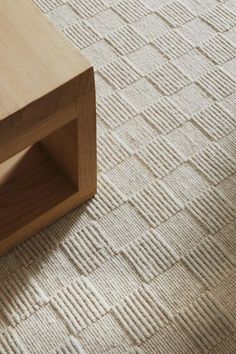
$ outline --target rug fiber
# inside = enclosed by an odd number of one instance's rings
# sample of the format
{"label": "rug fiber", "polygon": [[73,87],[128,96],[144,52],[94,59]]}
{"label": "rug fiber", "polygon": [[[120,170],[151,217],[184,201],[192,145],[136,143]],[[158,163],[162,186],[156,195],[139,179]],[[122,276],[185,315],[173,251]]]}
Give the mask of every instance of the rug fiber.
{"label": "rug fiber", "polygon": [[235,221],[236,189],[236,0],[34,0],[35,4],[63,35],[91,61],[95,68],[97,97],[98,152],[98,193],[94,198],[16,248],[0,259],[0,353],[79,354],[236,354],[236,225]]}

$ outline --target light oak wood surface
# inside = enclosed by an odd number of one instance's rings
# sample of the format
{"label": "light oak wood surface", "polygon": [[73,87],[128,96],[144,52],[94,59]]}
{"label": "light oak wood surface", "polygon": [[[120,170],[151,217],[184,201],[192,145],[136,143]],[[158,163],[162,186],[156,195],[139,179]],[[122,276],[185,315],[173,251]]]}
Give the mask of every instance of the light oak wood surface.
{"label": "light oak wood surface", "polygon": [[6,252],[15,245],[21,242],[61,216],[94,195],[96,191],[96,115],[94,73],[90,63],[74,48],[57,31],[29,0],[0,0],[0,159],[0,255]]}
{"label": "light oak wood surface", "polygon": [[[58,104],[60,100],[69,100],[72,102],[75,97],[76,89],[76,82],[74,78],[89,69],[91,65],[83,56],[66,41],[61,39],[60,35],[49,21],[39,11],[30,0],[0,0],[0,46],[1,50],[0,61],[0,121],[23,108],[27,111],[29,105],[58,88],[55,97],[54,105]],[[69,82],[73,78],[73,84],[74,96],[63,87],[65,83]],[[58,111],[57,106],[54,111]]]}

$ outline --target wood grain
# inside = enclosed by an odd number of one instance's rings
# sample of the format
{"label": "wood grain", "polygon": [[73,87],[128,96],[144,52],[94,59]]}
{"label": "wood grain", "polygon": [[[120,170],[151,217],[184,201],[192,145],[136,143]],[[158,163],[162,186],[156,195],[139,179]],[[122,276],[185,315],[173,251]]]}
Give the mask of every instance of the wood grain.
{"label": "wood grain", "polygon": [[97,181],[96,168],[96,110],[94,72],[89,62],[76,50],[57,32],[43,15],[28,0],[0,1],[0,45],[2,49],[0,57],[0,212],[0,255],[40,230],[95,194]]}
{"label": "wood grain", "polygon": [[8,236],[37,217],[59,203],[69,196],[76,192],[76,189],[65,176],[57,167],[49,157],[40,144],[37,144],[28,149],[1,165],[0,186],[0,228],[1,232],[0,239],[1,240]]}
{"label": "wood grain", "polygon": [[[57,111],[61,100],[73,102],[77,94],[77,85],[81,85],[75,78],[81,79],[81,74],[91,67],[90,63],[74,48],[67,41],[63,40],[61,36],[48,20],[39,11],[30,0],[17,0],[11,1],[0,0],[0,22],[1,26],[0,37],[0,46],[1,50],[0,61],[0,121],[21,110],[21,109],[28,110],[28,105],[34,105],[37,100],[43,97],[42,104],[46,104],[44,95],[52,94],[53,90],[58,89],[54,94],[54,100],[50,96],[50,107]],[[69,90],[66,83],[70,83],[71,87]]]}
{"label": "wood grain", "polygon": [[75,187],[79,190],[79,181],[78,158],[78,124],[78,119],[76,119],[59,129],[42,140],[41,139],[41,143],[58,166],[69,178]]}

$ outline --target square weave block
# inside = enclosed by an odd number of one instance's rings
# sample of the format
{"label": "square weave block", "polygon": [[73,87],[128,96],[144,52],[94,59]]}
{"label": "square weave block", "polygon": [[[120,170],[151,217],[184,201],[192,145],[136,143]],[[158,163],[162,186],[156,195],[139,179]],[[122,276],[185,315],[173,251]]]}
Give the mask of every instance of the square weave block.
{"label": "square weave block", "polygon": [[1,25],[0,40],[1,53],[0,58],[0,255],[46,226],[95,194],[96,190],[96,123],[94,73],[91,65],[79,52],[63,39],[48,21],[29,0],[20,0],[8,1],[0,0],[0,21]]}

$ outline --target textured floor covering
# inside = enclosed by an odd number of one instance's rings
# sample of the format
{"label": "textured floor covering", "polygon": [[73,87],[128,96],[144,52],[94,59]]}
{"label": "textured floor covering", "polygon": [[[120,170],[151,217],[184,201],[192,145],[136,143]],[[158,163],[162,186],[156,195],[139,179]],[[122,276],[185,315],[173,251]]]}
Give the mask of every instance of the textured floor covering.
{"label": "textured floor covering", "polygon": [[236,1],[198,0],[167,1],[162,0],[34,0],[46,15],[94,64],[96,72],[98,124],[99,190],[96,198],[79,208],[0,259],[0,354],[6,353],[153,354],[188,354],[197,353],[236,354],[236,226],[235,222],[236,190],[235,158],[236,152],[236,94],[235,90],[236,58]]}

